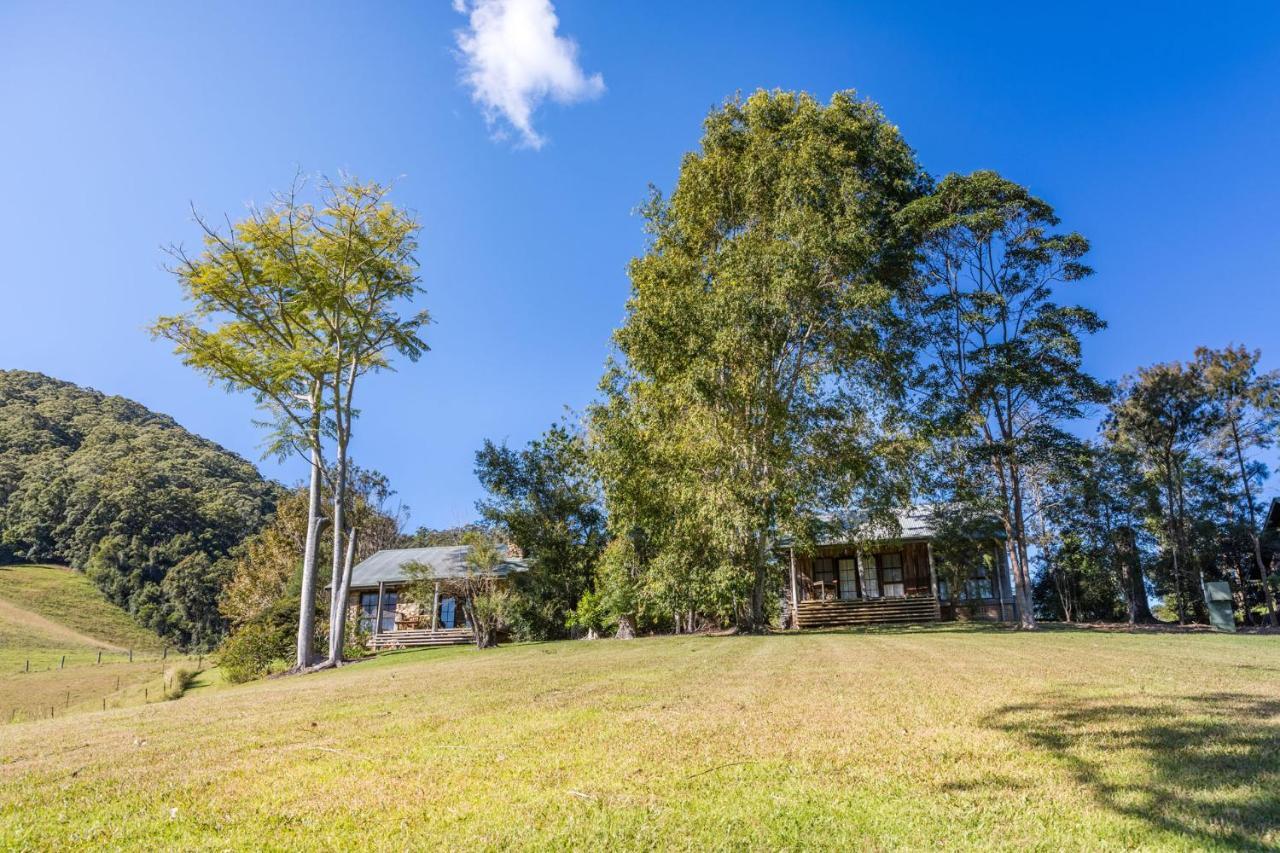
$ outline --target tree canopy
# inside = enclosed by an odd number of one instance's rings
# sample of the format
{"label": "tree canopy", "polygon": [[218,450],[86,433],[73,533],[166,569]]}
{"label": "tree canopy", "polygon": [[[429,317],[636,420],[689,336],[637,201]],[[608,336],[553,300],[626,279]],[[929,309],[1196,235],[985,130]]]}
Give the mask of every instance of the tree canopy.
{"label": "tree canopy", "polygon": [[86,571],[111,600],[130,611],[138,621],[178,644],[205,647],[217,642],[226,626],[216,604],[228,568],[223,558],[241,541],[258,530],[271,515],[279,492],[251,463],[137,403],[34,373],[0,370],[0,558],[61,562]]}

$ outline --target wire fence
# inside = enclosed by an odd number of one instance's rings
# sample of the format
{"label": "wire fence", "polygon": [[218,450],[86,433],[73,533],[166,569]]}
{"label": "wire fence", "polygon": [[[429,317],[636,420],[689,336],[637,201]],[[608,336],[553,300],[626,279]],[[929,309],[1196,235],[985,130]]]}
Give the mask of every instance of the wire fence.
{"label": "wire fence", "polygon": [[114,652],[109,651],[51,652],[35,651],[3,654],[4,669],[0,671],[0,725],[160,702],[179,697],[192,678],[206,671],[209,660],[203,655],[184,655],[168,649]]}

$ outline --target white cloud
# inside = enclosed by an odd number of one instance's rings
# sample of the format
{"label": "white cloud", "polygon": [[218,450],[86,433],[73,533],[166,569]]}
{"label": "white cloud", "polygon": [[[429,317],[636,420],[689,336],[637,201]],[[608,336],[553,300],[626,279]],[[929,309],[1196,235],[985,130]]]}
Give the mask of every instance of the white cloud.
{"label": "white cloud", "polygon": [[469,16],[469,29],[457,32],[457,44],[461,52],[464,79],[491,126],[503,119],[520,134],[524,143],[536,149],[545,141],[532,126],[532,114],[547,96],[562,105],[597,97],[605,90],[604,81],[600,74],[585,75],[577,60],[578,45],[572,39],[557,35],[558,19],[550,0],[453,0],[453,9]]}

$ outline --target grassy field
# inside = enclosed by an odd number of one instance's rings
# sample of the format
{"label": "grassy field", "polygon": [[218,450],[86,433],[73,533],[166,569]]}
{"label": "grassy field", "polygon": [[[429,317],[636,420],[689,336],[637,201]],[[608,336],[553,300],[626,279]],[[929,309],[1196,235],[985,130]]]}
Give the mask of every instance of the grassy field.
{"label": "grassy field", "polygon": [[1070,849],[1108,847],[1187,849],[1280,847],[1280,641],[1272,637],[1107,634],[1053,629],[1030,635],[994,629],[952,627],[763,637],[696,637],[522,645],[481,652],[457,648],[391,654],[337,671],[194,694],[177,702],[0,727],[0,847],[96,848],[135,845],[193,848],[461,848],[896,849],[928,847]]}
{"label": "grassy field", "polygon": [[166,671],[181,665],[193,670],[202,664],[164,652],[162,639],[136,624],[129,615],[106,600],[85,576],[61,566],[0,566],[0,724],[140,704],[163,698]]}

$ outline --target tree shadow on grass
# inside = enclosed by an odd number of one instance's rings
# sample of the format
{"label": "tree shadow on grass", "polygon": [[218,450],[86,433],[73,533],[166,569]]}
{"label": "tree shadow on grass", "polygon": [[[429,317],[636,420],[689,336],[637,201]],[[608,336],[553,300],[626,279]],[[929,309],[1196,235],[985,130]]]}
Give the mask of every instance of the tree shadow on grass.
{"label": "tree shadow on grass", "polygon": [[1280,847],[1280,701],[1238,694],[1216,693],[1183,698],[1127,700],[1061,697],[1003,707],[984,720],[988,726],[1010,734],[1058,759],[1101,806],[1157,829],[1175,833],[1197,845],[1274,850]]}

